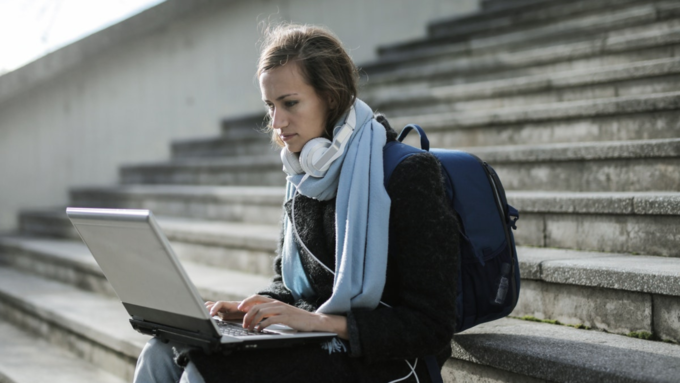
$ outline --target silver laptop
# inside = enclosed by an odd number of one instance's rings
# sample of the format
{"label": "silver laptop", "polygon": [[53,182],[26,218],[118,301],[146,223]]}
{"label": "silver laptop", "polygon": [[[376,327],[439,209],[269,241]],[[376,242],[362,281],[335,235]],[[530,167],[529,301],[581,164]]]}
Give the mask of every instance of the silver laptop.
{"label": "silver laptop", "polygon": [[69,218],[88,247],[131,317],[130,321],[134,329],[142,333],[202,348],[207,352],[281,347],[329,340],[337,334],[324,332],[298,332],[286,326],[277,325],[271,326],[264,332],[245,332],[239,323],[221,321],[211,317],[196,289],[178,260],[150,210],[73,208],[69,207],[66,211]]}

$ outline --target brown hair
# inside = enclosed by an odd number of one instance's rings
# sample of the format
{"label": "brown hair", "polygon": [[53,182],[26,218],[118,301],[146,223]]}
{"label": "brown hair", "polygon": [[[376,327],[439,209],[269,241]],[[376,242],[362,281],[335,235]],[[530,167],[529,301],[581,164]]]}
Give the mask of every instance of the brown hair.
{"label": "brown hair", "polygon": [[[320,27],[304,25],[286,24],[267,28],[258,64],[257,75],[258,79],[265,71],[285,65],[290,62],[297,63],[304,79],[317,93],[324,100],[330,100],[334,108],[329,107],[326,119],[325,135],[332,139],[334,125],[340,118],[352,105],[357,95],[358,79],[358,70],[343,47],[339,39],[329,31]],[[271,124],[271,117],[267,115],[267,130],[272,132],[272,141],[281,147],[285,145],[273,131]]]}

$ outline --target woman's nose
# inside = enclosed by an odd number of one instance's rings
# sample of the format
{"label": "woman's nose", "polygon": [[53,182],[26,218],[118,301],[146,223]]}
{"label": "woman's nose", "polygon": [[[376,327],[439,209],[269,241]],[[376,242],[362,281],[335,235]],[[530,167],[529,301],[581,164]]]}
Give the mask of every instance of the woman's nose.
{"label": "woman's nose", "polygon": [[280,129],[286,126],[287,124],[287,119],[285,115],[282,111],[274,110],[271,117],[272,119],[272,128],[275,129]]}

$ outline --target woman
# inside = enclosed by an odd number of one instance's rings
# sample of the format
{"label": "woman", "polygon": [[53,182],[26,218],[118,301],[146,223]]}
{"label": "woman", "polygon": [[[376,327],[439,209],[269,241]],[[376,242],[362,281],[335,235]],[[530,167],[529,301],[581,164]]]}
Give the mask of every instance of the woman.
{"label": "woman", "polygon": [[[244,328],[261,330],[273,324],[283,324],[299,330],[336,332],[340,340],[324,345],[309,345],[286,349],[206,355],[194,349],[182,352],[177,363],[187,367],[185,371],[170,362],[170,346],[152,340],[143,351],[136,372],[136,381],[154,381],[152,375],[174,380],[216,382],[277,381],[284,382],[349,382],[430,381],[423,356],[435,356],[439,369],[450,355],[455,313],[455,291],[458,262],[458,227],[454,213],[446,203],[438,161],[429,153],[415,154],[399,163],[385,188],[383,176],[382,147],[397,136],[382,115],[375,117],[369,107],[357,98],[358,71],[339,41],[327,31],[316,27],[289,25],[269,31],[260,59],[257,73],[263,100],[267,106],[273,141],[282,147],[282,158],[288,181],[281,239],[275,263],[276,276],[268,288],[240,302],[206,302],[211,314],[226,319],[242,319]],[[331,153],[323,139],[334,140],[341,150],[319,170],[319,153]]]}

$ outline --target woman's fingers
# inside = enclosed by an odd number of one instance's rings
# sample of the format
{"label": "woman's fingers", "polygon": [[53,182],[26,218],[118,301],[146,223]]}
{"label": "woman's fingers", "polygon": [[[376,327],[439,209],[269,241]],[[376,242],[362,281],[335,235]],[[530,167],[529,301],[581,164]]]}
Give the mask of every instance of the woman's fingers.
{"label": "woman's fingers", "polygon": [[255,305],[268,302],[279,302],[271,298],[259,295],[253,295],[240,302],[238,306],[238,310],[245,312],[247,312]]}

